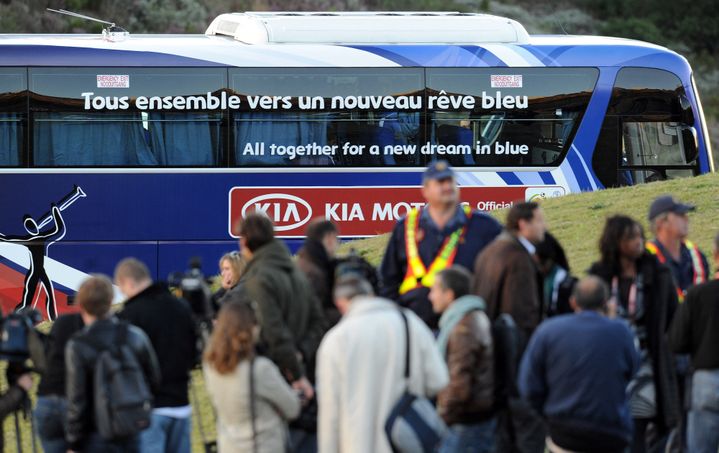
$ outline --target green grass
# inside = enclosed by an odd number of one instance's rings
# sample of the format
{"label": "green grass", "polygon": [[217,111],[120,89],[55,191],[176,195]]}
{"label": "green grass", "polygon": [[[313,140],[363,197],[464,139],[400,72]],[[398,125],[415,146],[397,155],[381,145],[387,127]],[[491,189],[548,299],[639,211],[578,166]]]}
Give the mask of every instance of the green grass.
{"label": "green grass", "polygon": [[[670,193],[683,201],[696,205],[698,210],[690,214],[690,237],[706,254],[711,252],[713,239],[719,230],[716,220],[719,216],[719,174],[711,174],[695,178],[653,183],[640,186],[606,190],[598,192],[571,195],[556,199],[547,200],[542,203],[551,230],[561,242],[567,252],[573,272],[583,275],[591,263],[598,258],[597,243],[605,220],[608,216],[619,213],[627,214],[641,221],[648,230],[647,219],[648,206],[655,197],[661,194]],[[353,248],[375,265],[380,263],[389,235],[384,235],[367,239],[348,242],[342,245],[340,254],[347,253]],[[215,439],[214,417],[205,391],[201,371],[195,370],[193,376],[197,399],[193,404],[199,404],[205,432],[209,439]],[[6,451],[15,451],[15,431],[12,417],[7,417],[4,426]],[[198,429],[198,420],[193,412],[193,452],[204,453]],[[23,451],[31,452],[28,421],[21,419],[23,446]],[[0,387],[5,388],[4,364],[0,362]],[[507,212],[497,211],[491,214],[502,222]],[[47,323],[41,328],[48,329]]]}

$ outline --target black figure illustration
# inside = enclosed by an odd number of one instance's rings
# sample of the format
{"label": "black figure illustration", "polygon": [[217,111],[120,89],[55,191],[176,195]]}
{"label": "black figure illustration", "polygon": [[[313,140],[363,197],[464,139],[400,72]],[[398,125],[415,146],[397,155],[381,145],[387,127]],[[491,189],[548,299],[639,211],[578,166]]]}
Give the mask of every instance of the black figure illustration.
{"label": "black figure illustration", "polygon": [[[52,244],[60,240],[65,236],[66,228],[61,212],[79,198],[86,196],[80,187],[75,186],[74,190],[63,199],[59,207],[51,203],[51,211],[42,217],[39,224],[28,214],[24,216],[23,225],[28,234],[27,236],[5,236],[0,233],[0,241],[15,243],[26,246],[30,254],[30,264],[25,277],[22,298],[14,309],[18,311],[30,306],[35,307],[33,300],[39,282],[46,293],[46,307],[48,319],[55,320],[57,316],[57,309],[52,281],[47,275],[44,265],[48,247]],[[51,223],[55,224],[52,228],[42,231],[44,227]]]}

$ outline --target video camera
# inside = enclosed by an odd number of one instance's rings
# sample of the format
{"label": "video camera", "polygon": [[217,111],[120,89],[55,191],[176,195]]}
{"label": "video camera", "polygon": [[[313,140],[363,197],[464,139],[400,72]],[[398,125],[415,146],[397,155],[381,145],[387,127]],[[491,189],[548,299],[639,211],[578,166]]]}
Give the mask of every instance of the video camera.
{"label": "video camera", "polygon": [[372,286],[376,294],[379,288],[379,278],[376,268],[368,262],[365,258],[358,254],[356,250],[352,248],[349,254],[343,257],[338,257],[336,262],[335,271],[335,279],[342,276],[350,274],[355,274],[367,280]]}
{"label": "video camera", "polygon": [[195,318],[201,320],[209,319],[210,321],[214,316],[211,301],[211,292],[207,280],[201,270],[201,260],[195,256],[189,263],[189,269],[186,273],[178,272],[174,272],[168,276],[168,281],[169,285],[178,291],[178,295],[188,302]]}
{"label": "video camera", "polygon": [[[20,311],[11,313],[7,316],[0,319],[0,359],[9,362],[6,370],[8,384],[12,384],[22,375],[31,371],[43,372],[45,368],[44,334],[35,329],[35,325],[42,321],[42,316],[37,310],[25,309]],[[28,363],[29,359],[32,366]]]}
{"label": "video camera", "polygon": [[168,284],[174,288],[177,296],[187,301],[191,309],[195,323],[198,340],[198,354],[201,354],[212,330],[212,323],[214,316],[214,312],[211,301],[211,291],[208,283],[201,269],[201,260],[195,256],[189,263],[189,270],[186,272],[173,272],[168,277]]}

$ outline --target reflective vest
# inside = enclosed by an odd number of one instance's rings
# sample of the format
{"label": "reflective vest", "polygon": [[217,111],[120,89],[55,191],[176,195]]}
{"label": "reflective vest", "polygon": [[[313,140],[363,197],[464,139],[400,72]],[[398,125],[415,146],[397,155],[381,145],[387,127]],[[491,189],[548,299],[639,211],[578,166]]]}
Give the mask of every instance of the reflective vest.
{"label": "reflective vest", "polygon": [[[689,250],[692,261],[693,273],[692,285],[700,284],[705,282],[707,278],[707,269],[704,267],[699,250],[690,240],[684,240],[683,244]],[[654,242],[648,241],[646,244],[646,248],[651,254],[655,255],[660,263],[666,264],[667,260],[663,253]],[[675,284],[680,303],[684,301],[685,292]]]}
{"label": "reflective vest", "polygon": [[399,294],[403,295],[412,290],[421,287],[431,287],[437,273],[452,265],[456,255],[458,246],[464,235],[472,213],[470,206],[464,204],[463,208],[467,218],[465,225],[452,232],[444,241],[436,257],[427,270],[419,255],[417,235],[419,228],[419,219],[421,211],[417,209],[410,210],[405,221],[405,241],[407,260],[407,270],[403,281],[399,289]]}

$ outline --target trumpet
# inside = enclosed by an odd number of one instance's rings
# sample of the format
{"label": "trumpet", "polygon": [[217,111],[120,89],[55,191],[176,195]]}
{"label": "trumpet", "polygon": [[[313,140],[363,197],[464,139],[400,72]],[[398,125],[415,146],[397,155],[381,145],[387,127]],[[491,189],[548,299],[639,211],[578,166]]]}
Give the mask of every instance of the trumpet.
{"label": "trumpet", "polygon": [[[87,196],[83,190],[79,186],[75,185],[72,191],[71,191],[64,197],[58,203],[58,207],[60,211],[63,211],[70,206],[77,200]],[[50,211],[41,216],[41,220],[38,224],[38,231],[48,224],[52,221],[52,211]]]}

